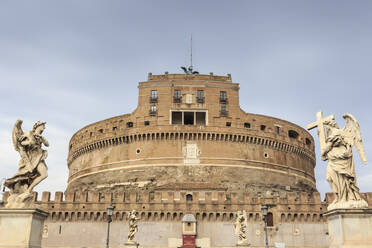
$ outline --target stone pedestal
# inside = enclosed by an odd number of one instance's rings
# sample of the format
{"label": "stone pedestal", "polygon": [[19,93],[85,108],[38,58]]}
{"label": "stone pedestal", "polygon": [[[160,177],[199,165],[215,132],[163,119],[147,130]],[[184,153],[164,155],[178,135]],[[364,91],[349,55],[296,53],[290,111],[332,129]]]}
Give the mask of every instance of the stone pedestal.
{"label": "stone pedestal", "polygon": [[248,248],[249,247],[250,248],[250,244],[247,242],[248,243],[241,244],[237,244],[236,247],[239,248]]}
{"label": "stone pedestal", "polygon": [[134,242],[128,242],[124,244],[124,247],[127,248],[138,248],[139,244],[137,242],[133,241]]}
{"label": "stone pedestal", "polygon": [[38,209],[13,209],[5,208],[0,210],[0,248],[41,248],[41,243],[42,233],[44,221],[48,215],[48,213],[42,210]]}
{"label": "stone pedestal", "polygon": [[328,229],[330,237],[330,248],[368,248],[372,247],[372,208],[366,208],[364,209],[335,209],[328,211],[323,215],[327,217],[328,225]]}

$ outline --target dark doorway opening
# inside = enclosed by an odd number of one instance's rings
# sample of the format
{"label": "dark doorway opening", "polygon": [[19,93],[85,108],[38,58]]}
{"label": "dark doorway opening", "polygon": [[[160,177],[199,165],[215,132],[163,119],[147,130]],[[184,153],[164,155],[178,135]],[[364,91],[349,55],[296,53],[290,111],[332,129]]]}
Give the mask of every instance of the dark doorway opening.
{"label": "dark doorway opening", "polygon": [[178,124],[182,125],[182,112],[172,112],[172,124]]}
{"label": "dark doorway opening", "polygon": [[194,112],[184,112],[184,125],[194,125]]}

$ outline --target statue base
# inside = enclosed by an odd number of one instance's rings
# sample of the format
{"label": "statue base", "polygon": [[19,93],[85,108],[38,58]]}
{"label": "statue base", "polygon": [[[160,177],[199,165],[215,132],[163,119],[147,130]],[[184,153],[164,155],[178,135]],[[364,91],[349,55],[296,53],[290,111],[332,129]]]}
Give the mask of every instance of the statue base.
{"label": "statue base", "polygon": [[48,215],[48,213],[40,209],[19,209],[5,208],[0,210],[0,248],[41,248],[41,241],[44,222]]}
{"label": "statue base", "polygon": [[361,209],[368,208],[368,203],[363,199],[359,199],[361,200],[351,200],[343,202],[344,201],[336,202],[332,202],[327,208],[328,211],[330,211],[334,209]]}
{"label": "statue base", "polygon": [[372,208],[362,208],[358,209],[335,209],[328,211],[323,215],[327,217],[328,225],[328,229],[330,237],[330,248],[363,248],[372,247]]}
{"label": "statue base", "polygon": [[135,241],[129,241],[125,243],[124,246],[126,248],[138,248],[139,244]]}
{"label": "statue base", "polygon": [[250,244],[247,242],[244,243],[236,244],[236,247],[242,248],[246,247],[250,247]]}

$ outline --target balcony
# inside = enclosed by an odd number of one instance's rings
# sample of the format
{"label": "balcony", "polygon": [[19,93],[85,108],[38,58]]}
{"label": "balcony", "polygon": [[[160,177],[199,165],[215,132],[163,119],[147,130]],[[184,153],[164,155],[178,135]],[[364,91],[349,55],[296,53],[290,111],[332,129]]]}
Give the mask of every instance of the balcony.
{"label": "balcony", "polygon": [[226,98],[220,98],[220,103],[225,104],[229,103],[228,102],[228,99]]}
{"label": "balcony", "polygon": [[220,116],[223,117],[227,117],[228,115],[228,111],[226,110],[221,110],[220,112]]}
{"label": "balcony", "polygon": [[197,97],[197,103],[204,103],[205,102],[205,98],[203,97]]}
{"label": "balcony", "polygon": [[156,97],[150,97],[150,103],[157,103],[158,102],[158,98]]}
{"label": "balcony", "polygon": [[149,113],[150,116],[156,116],[157,115],[157,111],[155,110],[150,110]]}
{"label": "balcony", "polygon": [[178,96],[174,96],[173,98],[173,102],[176,103],[181,103],[182,101],[182,97]]}

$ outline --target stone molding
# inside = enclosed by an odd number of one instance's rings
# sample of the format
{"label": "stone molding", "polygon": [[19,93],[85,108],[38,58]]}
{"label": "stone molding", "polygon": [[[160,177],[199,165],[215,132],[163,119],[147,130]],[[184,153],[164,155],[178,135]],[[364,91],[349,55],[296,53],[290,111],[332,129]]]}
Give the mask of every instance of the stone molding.
{"label": "stone molding", "polygon": [[305,149],[295,145],[290,144],[286,142],[276,140],[264,137],[242,134],[221,133],[189,132],[152,132],[150,133],[136,134],[109,138],[100,140],[83,146],[75,150],[69,155],[68,164],[69,165],[78,157],[86,153],[111,146],[118,145],[122,145],[137,142],[169,140],[189,140],[187,141],[195,140],[219,141],[247,143],[257,145],[261,145],[271,149],[279,150],[285,152],[289,152],[297,155],[311,162],[315,168],[315,153],[310,152]]}
{"label": "stone molding", "polygon": [[[348,209],[333,209],[324,213],[324,216],[329,217],[337,215],[350,215],[354,214],[359,215],[363,215],[365,214],[372,215],[372,208],[350,208]],[[371,203],[370,201],[369,204]]]}

